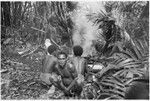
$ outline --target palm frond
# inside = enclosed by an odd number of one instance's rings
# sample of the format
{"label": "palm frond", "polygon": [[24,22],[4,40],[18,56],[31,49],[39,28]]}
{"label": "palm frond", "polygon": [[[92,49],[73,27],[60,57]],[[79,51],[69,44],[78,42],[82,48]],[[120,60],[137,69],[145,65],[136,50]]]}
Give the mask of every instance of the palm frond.
{"label": "palm frond", "polygon": [[113,96],[118,96],[119,98],[123,98],[125,94],[125,87],[121,80],[117,79],[119,78],[113,77],[105,77],[107,78],[103,78],[103,80],[99,81],[99,82],[103,89],[99,94],[98,98],[103,99],[101,98],[105,99],[109,98]]}
{"label": "palm frond", "polygon": [[124,98],[117,95],[112,94],[108,93],[102,93],[96,98],[98,99],[102,99],[106,100],[113,99],[124,99]]}

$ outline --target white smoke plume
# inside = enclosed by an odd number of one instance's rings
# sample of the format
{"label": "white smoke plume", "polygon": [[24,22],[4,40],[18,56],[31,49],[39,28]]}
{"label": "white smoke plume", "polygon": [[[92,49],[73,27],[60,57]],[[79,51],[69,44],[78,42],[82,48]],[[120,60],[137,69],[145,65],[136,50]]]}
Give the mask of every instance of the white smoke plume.
{"label": "white smoke plume", "polygon": [[91,40],[97,40],[98,26],[95,26],[92,22],[88,20],[86,15],[94,13],[99,13],[101,9],[104,13],[105,12],[104,5],[103,7],[103,2],[99,1],[95,1],[93,2],[80,2],[79,1],[78,6],[76,10],[72,15],[72,19],[75,24],[74,30],[73,33],[73,41],[74,45],[80,45],[82,46],[84,51],[83,56],[92,55],[94,51],[94,48],[92,47],[92,43],[93,41]]}

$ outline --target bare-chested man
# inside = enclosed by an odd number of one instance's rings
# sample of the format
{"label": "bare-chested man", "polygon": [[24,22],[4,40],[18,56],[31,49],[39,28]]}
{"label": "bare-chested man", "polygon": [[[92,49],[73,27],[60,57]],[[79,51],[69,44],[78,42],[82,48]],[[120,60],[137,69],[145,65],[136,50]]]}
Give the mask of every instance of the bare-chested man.
{"label": "bare-chested man", "polygon": [[68,61],[68,55],[64,52],[59,52],[57,56],[58,62],[55,66],[54,68],[55,68],[53,72],[54,72],[58,75],[58,79],[56,81],[52,79],[54,78],[50,78],[50,81],[53,82],[53,83],[55,86],[56,87],[63,91],[66,96],[70,96],[75,95],[79,96],[82,88],[80,88],[82,87],[78,85],[77,81],[78,77],[77,79],[77,73],[74,66],[71,62]]}
{"label": "bare-chested man", "polygon": [[56,64],[57,63],[57,59],[54,55],[57,50],[57,47],[54,45],[50,45],[47,50],[48,53],[44,58],[42,62],[43,66],[42,69],[42,73],[40,75],[40,79],[44,82],[49,85],[51,85],[51,82],[49,81],[49,77],[53,76],[52,75],[53,68]]}
{"label": "bare-chested man", "polygon": [[85,78],[87,71],[87,61],[82,57],[81,56],[83,53],[83,48],[81,46],[77,45],[78,46],[74,46],[73,49],[74,56],[70,59],[74,65],[76,69],[78,76],[78,81],[77,79],[78,84],[82,84]]}

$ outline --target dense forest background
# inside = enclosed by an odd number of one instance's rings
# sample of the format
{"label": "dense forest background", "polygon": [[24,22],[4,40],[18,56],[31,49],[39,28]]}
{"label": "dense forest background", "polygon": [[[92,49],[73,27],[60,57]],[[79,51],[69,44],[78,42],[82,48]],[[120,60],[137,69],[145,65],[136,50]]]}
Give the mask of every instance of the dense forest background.
{"label": "dense forest background", "polygon": [[[121,1],[107,1],[98,3],[94,3],[78,2],[73,2],[69,1],[59,2],[49,1],[43,2],[10,2],[1,2],[1,67],[1,73],[2,82],[1,87],[4,87],[1,91],[2,99],[37,99],[48,90],[44,88],[40,84],[38,78],[41,66],[41,61],[43,57],[45,52],[45,48],[44,44],[46,39],[50,39],[52,43],[56,45],[60,48],[66,47],[70,49],[68,53],[71,53],[71,48],[75,45],[79,44],[83,46],[85,52],[85,56],[94,56],[98,57],[97,60],[100,59],[105,68],[101,70],[97,77],[100,90],[100,93],[93,91],[96,96],[95,100],[101,97],[99,96],[105,95],[114,96],[118,99],[123,99],[125,90],[130,81],[146,74],[149,70],[149,5],[149,1],[129,1],[125,2]],[[118,88],[114,87],[114,83]],[[25,87],[27,83],[28,87]],[[102,5],[100,7],[97,5]],[[84,16],[83,18],[80,16]],[[109,89],[105,89],[109,87]]]}

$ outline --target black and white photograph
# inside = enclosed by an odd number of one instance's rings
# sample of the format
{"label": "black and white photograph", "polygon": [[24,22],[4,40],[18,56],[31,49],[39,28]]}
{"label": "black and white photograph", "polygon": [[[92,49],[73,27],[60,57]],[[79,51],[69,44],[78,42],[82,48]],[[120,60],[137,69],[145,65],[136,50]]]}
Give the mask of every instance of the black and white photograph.
{"label": "black and white photograph", "polygon": [[77,0],[69,1],[25,1],[0,1],[1,7],[0,6],[1,24],[1,69],[0,67],[1,81],[0,83],[1,87],[1,100],[77,100],[120,100],[149,100],[149,24],[149,1],[111,1],[89,0],[75,1]]}

